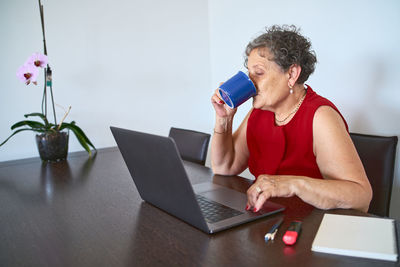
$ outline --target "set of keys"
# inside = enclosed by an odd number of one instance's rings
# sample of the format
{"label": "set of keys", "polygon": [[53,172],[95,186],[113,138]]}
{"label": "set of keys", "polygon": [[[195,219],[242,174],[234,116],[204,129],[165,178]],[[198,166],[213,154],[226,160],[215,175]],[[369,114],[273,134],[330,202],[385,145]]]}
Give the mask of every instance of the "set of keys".
{"label": "set of keys", "polygon": [[272,240],[273,241],[278,230],[279,229],[274,229],[276,230],[272,233],[267,233],[264,238],[265,238],[265,240],[266,244],[269,240]]}
{"label": "set of keys", "polygon": [[278,230],[278,229],[282,223],[283,222],[283,218],[280,218],[273,226],[270,230],[265,236],[264,238],[266,243],[270,240],[274,240],[276,234]]}
{"label": "set of keys", "polygon": [[[302,221],[294,221],[292,222],[291,222],[289,227],[287,231],[285,233],[283,237],[283,242],[287,245],[292,245],[296,243],[298,235],[300,234]],[[264,238],[266,243],[270,240],[274,240],[275,236],[277,233],[278,229],[282,223],[283,221],[283,217],[276,222],[270,230],[265,236]]]}

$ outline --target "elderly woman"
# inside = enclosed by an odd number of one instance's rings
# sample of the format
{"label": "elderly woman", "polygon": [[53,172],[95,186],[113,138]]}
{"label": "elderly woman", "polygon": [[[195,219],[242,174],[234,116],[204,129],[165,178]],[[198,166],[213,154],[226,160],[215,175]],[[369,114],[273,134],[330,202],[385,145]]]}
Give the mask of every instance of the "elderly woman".
{"label": "elderly woman", "polygon": [[257,91],[257,95],[253,97],[253,106],[236,131],[232,134],[232,124],[236,109],[230,108],[222,101],[217,89],[212,97],[211,101],[216,113],[216,120],[211,147],[211,162],[214,173],[224,175],[236,175],[248,168],[256,179],[254,183],[247,191],[248,200],[246,209],[257,212],[268,199],[275,197],[294,197],[319,209],[350,208],[367,211],[372,197],[372,190],[361,162],[349,135],[347,123],[338,110],[329,100],[318,95],[310,86],[305,83],[314,70],[316,61],[315,53],[311,49],[311,43],[293,26],[279,26],[275,25],[249,43],[246,49],[245,65]]}

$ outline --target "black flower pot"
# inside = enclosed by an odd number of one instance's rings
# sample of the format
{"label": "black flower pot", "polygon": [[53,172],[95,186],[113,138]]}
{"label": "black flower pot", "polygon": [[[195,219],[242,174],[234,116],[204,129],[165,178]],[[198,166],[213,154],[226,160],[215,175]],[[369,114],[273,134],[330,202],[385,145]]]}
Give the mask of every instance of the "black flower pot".
{"label": "black flower pot", "polygon": [[68,129],[66,129],[59,131],[42,133],[36,135],[36,140],[40,156],[43,161],[54,162],[65,160],[67,157],[68,151],[68,147],[69,133]]}

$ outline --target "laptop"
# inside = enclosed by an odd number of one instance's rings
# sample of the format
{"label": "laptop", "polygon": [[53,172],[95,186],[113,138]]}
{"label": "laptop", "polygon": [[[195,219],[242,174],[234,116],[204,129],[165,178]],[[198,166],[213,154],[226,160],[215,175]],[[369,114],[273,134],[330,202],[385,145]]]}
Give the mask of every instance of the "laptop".
{"label": "laptop", "polygon": [[185,166],[196,163],[182,161],[176,145],[172,138],[114,127],[110,127],[116,142],[140,195],[143,200],[176,217],[208,234],[214,233],[251,221],[277,213],[284,210],[284,206],[268,201],[259,212],[246,211],[245,207],[247,200],[246,194],[212,183],[213,173],[205,167],[201,166],[205,171],[196,172],[196,175],[204,175],[209,182],[191,185]]}

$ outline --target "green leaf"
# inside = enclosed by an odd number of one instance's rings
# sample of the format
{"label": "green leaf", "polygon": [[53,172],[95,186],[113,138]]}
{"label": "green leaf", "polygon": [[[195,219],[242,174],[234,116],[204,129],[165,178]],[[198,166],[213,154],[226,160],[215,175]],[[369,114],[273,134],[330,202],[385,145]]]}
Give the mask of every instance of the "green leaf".
{"label": "green leaf", "polygon": [[60,125],[60,130],[67,128],[68,129],[72,130],[72,131],[75,135],[82,146],[89,154],[90,157],[91,155],[91,151],[89,147],[89,145],[95,149],[96,151],[96,149],[84,133],[79,127],[75,125],[75,122],[70,122],[72,123],[62,123],[61,127]]}
{"label": "green leaf", "polygon": [[11,130],[15,130],[13,129],[24,126],[27,126],[32,128],[32,130],[37,131],[44,131],[45,129],[45,125],[42,123],[36,121],[26,120],[24,121],[22,121],[18,122],[11,126]]}
{"label": "green leaf", "polygon": [[37,112],[33,113],[25,114],[24,116],[27,118],[31,116],[37,116],[41,118],[44,122],[46,126],[49,124],[49,123],[45,115],[41,113]]}
{"label": "green leaf", "polygon": [[17,130],[8,137],[5,141],[0,144],[0,146],[1,146],[7,142],[11,137],[18,133],[22,131],[30,130],[32,131],[36,131],[36,130],[28,128],[23,128],[25,129],[19,129]]}
{"label": "green leaf", "polygon": [[75,121],[70,122],[72,123],[62,123],[60,130],[66,128],[72,129],[73,128],[82,136],[86,143],[90,145],[92,148],[96,150],[96,148],[94,146],[83,131],[82,129],[75,124]]}
{"label": "green leaf", "polygon": [[76,131],[76,129],[72,127],[67,127],[72,130],[79,142],[82,146],[89,154],[90,157],[91,155],[91,151],[88,145],[85,140],[80,134],[80,133]]}

